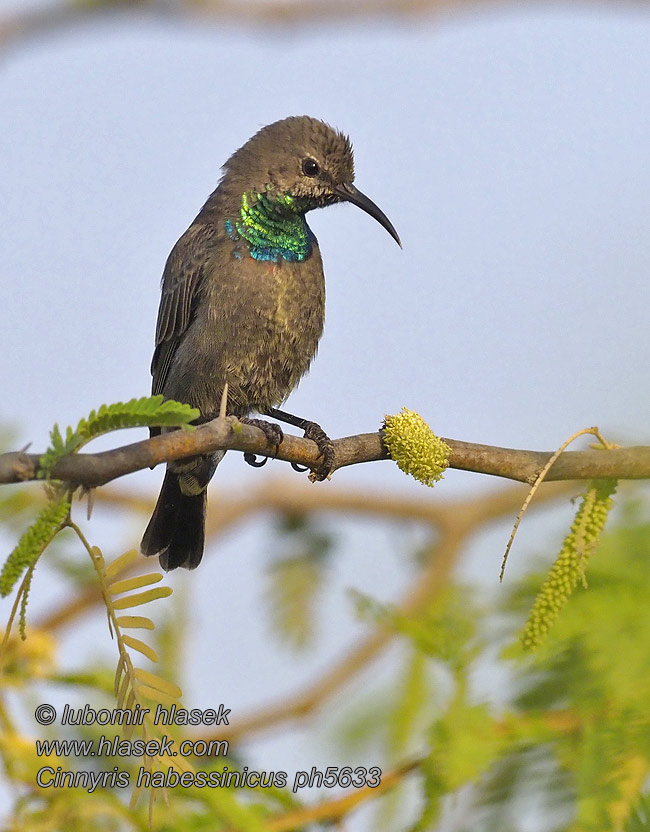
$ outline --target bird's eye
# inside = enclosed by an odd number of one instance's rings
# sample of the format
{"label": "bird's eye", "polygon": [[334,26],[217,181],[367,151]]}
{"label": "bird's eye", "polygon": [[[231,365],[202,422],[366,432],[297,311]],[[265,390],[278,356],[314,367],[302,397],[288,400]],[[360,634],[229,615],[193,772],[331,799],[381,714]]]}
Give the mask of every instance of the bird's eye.
{"label": "bird's eye", "polygon": [[302,162],[302,170],[303,174],[309,177],[313,177],[317,175],[320,171],[320,167],[317,161],[312,158],[307,157]]}

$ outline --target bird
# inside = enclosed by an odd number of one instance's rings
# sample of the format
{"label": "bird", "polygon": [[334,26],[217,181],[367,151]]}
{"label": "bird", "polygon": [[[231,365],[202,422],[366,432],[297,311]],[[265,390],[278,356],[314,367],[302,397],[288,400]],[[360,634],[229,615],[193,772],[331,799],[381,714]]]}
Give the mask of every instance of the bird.
{"label": "bird", "polygon": [[[192,405],[201,413],[196,425],[218,417],[225,388],[227,414],[263,428],[269,444],[278,448],[283,435],[279,425],[249,416],[256,412],[298,427],[317,444],[323,461],[313,476],[322,480],[331,472],[334,456],[332,441],[317,423],[277,410],[310,367],[324,327],[325,281],[319,245],[305,218],[308,211],[342,202],[353,203],[379,222],[401,247],[400,239],[391,222],[376,204],[354,186],[353,148],[348,137],[323,121],[309,116],[291,116],[263,127],[227,159],[218,185],[171,251],[163,271],[152,366],[152,394]],[[168,462],[160,495],[140,545],[144,556],[157,556],[165,572],[180,567],[195,569],[203,557],[205,534],[206,488],[226,451]],[[248,463],[257,464],[253,455],[246,456]]]}

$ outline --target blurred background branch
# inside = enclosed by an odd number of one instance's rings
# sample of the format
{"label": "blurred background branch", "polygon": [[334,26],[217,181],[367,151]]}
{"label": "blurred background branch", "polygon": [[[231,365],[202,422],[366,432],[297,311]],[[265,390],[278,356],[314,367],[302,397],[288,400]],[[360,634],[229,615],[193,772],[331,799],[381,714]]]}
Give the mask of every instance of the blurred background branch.
{"label": "blurred background branch", "polygon": [[[83,24],[90,21],[117,17],[195,23],[211,25],[237,25],[245,28],[277,30],[285,34],[289,31],[329,24],[345,25],[398,22],[402,25],[412,23],[416,25],[424,18],[451,11],[470,10],[486,7],[501,8],[512,5],[522,5],[521,0],[375,0],[351,3],[344,0],[302,0],[298,2],[256,2],[249,0],[242,2],[221,2],[217,0],[77,0],[69,3],[54,2],[47,5],[34,5],[20,11],[12,11],[0,16],[0,48],[15,45],[34,37],[45,36]],[[613,5],[634,7],[647,5],[647,0],[603,0]],[[594,0],[599,6],[603,1]],[[549,7],[555,4],[548,0]]]}
{"label": "blurred background branch", "polygon": [[459,7],[493,4],[496,0],[387,0],[356,2],[309,0],[305,2],[217,2],[210,0],[93,0],[49,4],[12,12],[0,17],[0,47],[15,44],[25,39],[54,33],[94,19],[101,19],[109,15],[131,16],[140,19],[183,21],[214,25],[237,25],[256,28],[262,27],[282,30],[309,27],[319,24],[365,23],[372,21],[416,20],[424,16]]}
{"label": "blurred background branch", "polygon": [[[208,543],[215,544],[238,526],[252,521],[256,515],[264,513],[346,515],[374,517],[393,521],[414,521],[428,528],[433,536],[427,559],[427,568],[419,573],[398,604],[398,609],[405,615],[418,616],[447,584],[469,538],[478,533],[490,522],[515,515],[527,493],[524,487],[510,487],[488,495],[459,500],[407,499],[399,494],[379,494],[368,491],[340,489],[324,492],[319,496],[312,487],[286,479],[272,480],[238,496],[222,492],[214,493],[206,531]],[[232,741],[294,721],[312,717],[325,702],[332,697],[381,653],[397,635],[390,627],[378,626],[331,664],[327,670],[302,690],[273,703],[261,703],[249,713],[233,717],[229,726],[220,726],[217,733],[202,735],[203,739],[225,739]],[[34,620],[35,629],[50,632],[77,625],[78,617],[91,613],[103,601],[99,589],[93,585]],[[103,489],[98,492],[97,503],[141,512],[144,520],[151,509],[151,502],[132,492]],[[557,483],[544,486],[532,506],[539,509],[577,492],[578,483]],[[134,574],[148,570],[149,562],[139,558],[130,571]]]}

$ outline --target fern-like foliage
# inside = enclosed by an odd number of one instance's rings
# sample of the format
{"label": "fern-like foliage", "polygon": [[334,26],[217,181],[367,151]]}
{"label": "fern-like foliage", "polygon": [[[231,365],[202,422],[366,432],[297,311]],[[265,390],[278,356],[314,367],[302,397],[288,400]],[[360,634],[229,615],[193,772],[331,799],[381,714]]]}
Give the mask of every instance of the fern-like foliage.
{"label": "fern-like foliage", "polygon": [[[154,630],[154,623],[150,618],[141,615],[121,614],[123,610],[131,610],[172,594],[172,588],[167,586],[155,587],[164,577],[158,572],[124,578],[124,574],[138,556],[137,550],[128,551],[106,566],[102,553],[97,547],[93,546],[88,549],[96,570],[107,611],[109,627],[117,643],[118,659],[114,682],[114,690],[118,708],[149,710],[140,726],[132,724],[123,727],[126,738],[130,738],[135,730],[139,730],[145,743],[159,736],[159,730],[151,716],[158,704],[163,706],[178,705],[182,692],[177,685],[146,669],[135,666],[132,651],[139,653],[154,663],[159,659],[154,649],[144,641],[124,631],[129,630]],[[193,771],[191,767],[180,755],[157,754],[143,757],[143,768],[150,772],[166,770],[172,766],[181,773]],[[137,787],[132,794],[131,805],[134,806],[142,789]]]}
{"label": "fern-like foliage", "polygon": [[[434,602],[416,613],[410,614],[357,591],[349,592],[360,616],[392,629],[411,643],[404,672],[400,683],[390,682],[392,706],[385,716],[387,752],[400,761],[421,753],[423,735],[429,737],[430,752],[422,757],[418,769],[421,779],[422,797],[419,816],[407,832],[426,832],[434,828],[441,812],[444,795],[459,788],[485,771],[499,752],[500,746],[494,722],[487,709],[467,701],[467,675],[477,653],[478,637],[476,622],[479,611],[465,588],[458,586],[442,590]],[[395,829],[395,818],[388,817],[387,797],[378,813],[374,828],[389,830]],[[448,705],[442,692],[452,684],[454,695]]]}
{"label": "fern-like foliage", "polygon": [[36,562],[44,550],[64,525],[69,515],[70,507],[70,496],[66,494],[48,503],[39,513],[35,521],[25,532],[3,566],[0,576],[0,595],[5,598],[12,590],[15,584],[26,569],[33,568]]}
{"label": "fern-like foliage", "polygon": [[173,400],[163,400],[162,394],[101,406],[97,411],[93,410],[87,418],[82,418],[74,431],[70,425],[65,429],[65,439],[56,423],[50,433],[51,445],[42,456],[40,462],[39,477],[48,479],[55,464],[63,457],[78,450],[94,438],[114,430],[135,427],[176,427],[187,426],[201,414],[197,409]]}

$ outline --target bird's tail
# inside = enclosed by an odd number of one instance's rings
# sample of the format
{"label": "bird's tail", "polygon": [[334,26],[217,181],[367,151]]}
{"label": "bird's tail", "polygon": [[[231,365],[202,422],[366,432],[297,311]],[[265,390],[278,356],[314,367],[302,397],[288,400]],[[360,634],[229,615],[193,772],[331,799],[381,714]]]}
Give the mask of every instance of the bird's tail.
{"label": "bird's tail", "polygon": [[161,567],[166,571],[181,567],[193,569],[198,566],[203,556],[205,536],[206,488],[196,494],[189,495],[182,492],[179,474],[167,470],[155,509],[142,539],[141,552],[146,556],[159,556]]}

